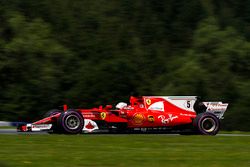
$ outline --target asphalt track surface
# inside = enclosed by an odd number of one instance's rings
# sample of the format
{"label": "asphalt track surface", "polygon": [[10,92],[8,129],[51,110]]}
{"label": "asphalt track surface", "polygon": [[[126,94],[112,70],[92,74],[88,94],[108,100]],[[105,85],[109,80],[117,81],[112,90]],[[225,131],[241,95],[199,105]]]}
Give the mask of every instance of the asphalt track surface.
{"label": "asphalt track surface", "polygon": [[[15,129],[0,129],[0,135],[5,134],[20,135],[26,135],[24,134],[29,135],[48,135],[50,134],[44,131],[45,132],[17,132],[17,130]],[[231,137],[238,136],[246,136],[250,137],[250,134],[218,134],[215,136],[227,136]],[[178,136],[180,134],[161,134],[163,133],[159,134],[160,135],[174,136]],[[97,135],[98,135],[98,133],[94,133]],[[110,134],[112,135],[113,135],[115,134]],[[108,135],[109,135],[109,134],[105,134]],[[140,135],[139,133],[138,135]]]}

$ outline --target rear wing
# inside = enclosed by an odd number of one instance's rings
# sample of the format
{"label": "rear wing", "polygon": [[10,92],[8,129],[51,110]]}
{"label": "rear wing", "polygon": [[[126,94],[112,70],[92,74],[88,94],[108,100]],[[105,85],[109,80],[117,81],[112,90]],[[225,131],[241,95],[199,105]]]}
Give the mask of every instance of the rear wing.
{"label": "rear wing", "polygon": [[206,112],[210,112],[216,115],[219,119],[223,119],[224,118],[223,116],[226,110],[227,110],[228,104],[229,103],[215,102],[203,102],[203,103],[206,107]]}

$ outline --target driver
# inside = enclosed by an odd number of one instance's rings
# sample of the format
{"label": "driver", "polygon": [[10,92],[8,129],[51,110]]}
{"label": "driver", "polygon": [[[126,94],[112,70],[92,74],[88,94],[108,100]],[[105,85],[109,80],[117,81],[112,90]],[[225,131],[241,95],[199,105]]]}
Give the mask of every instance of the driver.
{"label": "driver", "polygon": [[127,107],[127,103],[121,102],[119,102],[116,106],[117,109],[121,109],[125,107]]}

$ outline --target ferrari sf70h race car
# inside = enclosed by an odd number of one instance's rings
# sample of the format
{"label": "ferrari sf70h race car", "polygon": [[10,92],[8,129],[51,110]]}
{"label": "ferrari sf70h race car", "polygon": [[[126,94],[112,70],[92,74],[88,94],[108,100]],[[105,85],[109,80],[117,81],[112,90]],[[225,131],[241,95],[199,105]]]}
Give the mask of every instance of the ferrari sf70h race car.
{"label": "ferrari sf70h race car", "polygon": [[143,96],[137,97],[131,96],[129,104],[122,102],[118,103],[114,109],[112,105],[101,106],[97,108],[87,109],[68,109],[68,105],[64,105],[63,110],[54,109],[48,112],[44,118],[31,124],[19,125],[17,128],[18,131],[26,132],[27,131],[47,131],[51,133],[64,133],[68,134],[89,133],[97,132],[103,130],[107,132],[119,133],[123,132],[128,133],[132,133],[136,131],[147,132],[161,131],[162,132],[169,132],[176,131],[180,133],[188,132],[192,134],[215,135],[217,134],[220,128],[220,119],[223,119],[224,112],[225,112],[229,104],[220,102],[203,102],[196,96]]}

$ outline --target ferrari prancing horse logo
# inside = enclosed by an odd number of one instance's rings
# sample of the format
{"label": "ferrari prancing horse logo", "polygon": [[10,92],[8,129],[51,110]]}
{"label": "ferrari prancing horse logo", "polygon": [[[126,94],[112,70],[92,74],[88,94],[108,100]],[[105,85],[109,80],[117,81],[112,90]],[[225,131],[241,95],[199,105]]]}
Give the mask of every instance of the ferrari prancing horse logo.
{"label": "ferrari prancing horse logo", "polygon": [[103,121],[106,117],[106,113],[105,112],[101,112],[100,115],[100,116]]}
{"label": "ferrari prancing horse logo", "polygon": [[151,99],[146,99],[146,104],[149,105],[151,104]]}

